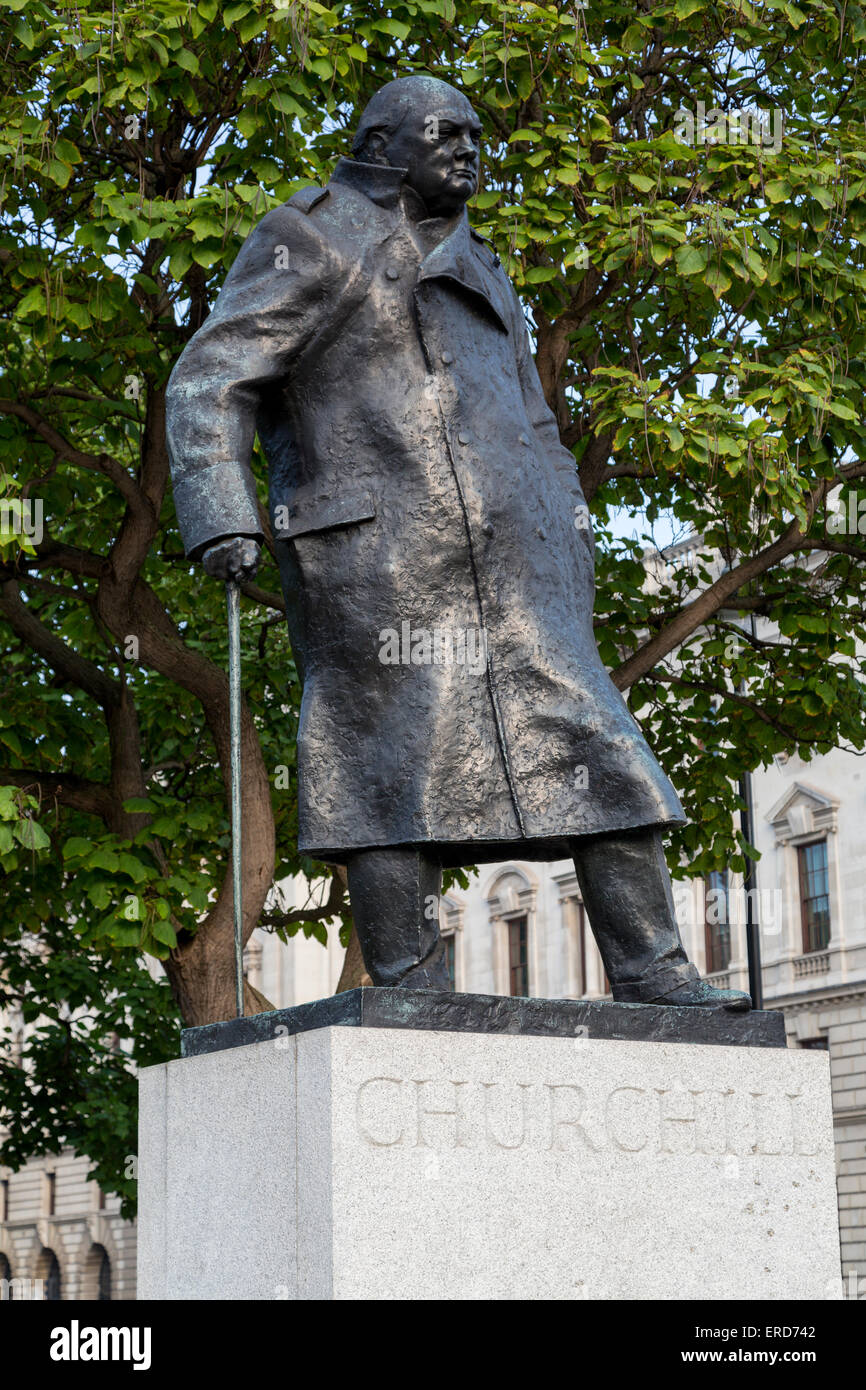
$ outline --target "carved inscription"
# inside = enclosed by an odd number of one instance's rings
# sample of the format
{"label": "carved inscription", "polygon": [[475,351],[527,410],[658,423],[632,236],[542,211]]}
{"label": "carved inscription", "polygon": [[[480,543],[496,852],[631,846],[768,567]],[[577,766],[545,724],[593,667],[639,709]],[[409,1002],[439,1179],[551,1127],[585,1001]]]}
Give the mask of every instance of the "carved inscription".
{"label": "carved inscription", "polygon": [[797,1091],[770,1092],[727,1089],[693,1089],[674,1081],[669,1087],[626,1084],[603,1090],[566,1082],[472,1080],[374,1075],[358,1086],[355,1111],[357,1133],[363,1141],[375,1148],[427,1148],[438,1151],[468,1149],[644,1153],[667,1154],[814,1155],[809,1119]]}

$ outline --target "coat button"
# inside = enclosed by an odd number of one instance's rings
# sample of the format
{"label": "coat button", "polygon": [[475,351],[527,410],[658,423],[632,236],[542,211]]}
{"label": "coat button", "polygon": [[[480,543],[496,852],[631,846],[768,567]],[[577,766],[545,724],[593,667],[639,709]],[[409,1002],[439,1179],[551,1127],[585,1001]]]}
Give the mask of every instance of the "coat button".
{"label": "coat button", "polygon": [[519,436],[519,443],[524,446],[529,446],[530,442],[528,438],[525,434],[521,433]]}
{"label": "coat button", "polygon": [[441,353],[441,361],[447,365],[453,362],[454,358],[451,352],[446,350]]}
{"label": "coat button", "polygon": [[400,271],[395,266],[388,266],[386,269],[386,276],[391,280],[395,280],[399,278]]}
{"label": "coat button", "polygon": [[460,431],[457,436],[458,442],[462,445],[466,445],[470,442],[470,438],[468,434],[464,431]]}
{"label": "coat button", "polygon": [[536,527],[536,534],[541,540],[546,540],[546,534],[545,530],[541,527]]}
{"label": "coat button", "polygon": [[489,522],[487,522],[482,525],[483,534],[488,537],[491,537],[495,534],[493,525]]}

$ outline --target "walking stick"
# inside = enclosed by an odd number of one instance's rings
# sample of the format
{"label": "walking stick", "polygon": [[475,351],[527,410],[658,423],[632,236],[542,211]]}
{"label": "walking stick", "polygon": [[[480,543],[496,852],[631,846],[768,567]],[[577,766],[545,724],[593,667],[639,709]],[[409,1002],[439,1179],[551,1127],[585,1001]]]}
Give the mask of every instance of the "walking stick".
{"label": "walking stick", "polygon": [[240,586],[235,580],[227,580],[226,585],[228,632],[230,714],[230,763],[234,930],[237,1016],[241,1018],[244,1014],[243,996],[244,992],[243,963],[241,782],[241,669],[239,608]]}

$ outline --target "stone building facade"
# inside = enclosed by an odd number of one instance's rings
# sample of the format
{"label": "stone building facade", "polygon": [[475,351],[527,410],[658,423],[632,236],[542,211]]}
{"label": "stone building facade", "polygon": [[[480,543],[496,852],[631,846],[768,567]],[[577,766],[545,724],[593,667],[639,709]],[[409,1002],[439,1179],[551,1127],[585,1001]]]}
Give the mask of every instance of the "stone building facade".
{"label": "stone building facade", "polygon": [[105,1195],[89,1178],[88,1160],[66,1152],[49,1159],[30,1160],[17,1174],[0,1168],[0,1300],[127,1300],[135,1298],[136,1241],[134,1223],[122,1219],[119,1214],[120,1199]]}

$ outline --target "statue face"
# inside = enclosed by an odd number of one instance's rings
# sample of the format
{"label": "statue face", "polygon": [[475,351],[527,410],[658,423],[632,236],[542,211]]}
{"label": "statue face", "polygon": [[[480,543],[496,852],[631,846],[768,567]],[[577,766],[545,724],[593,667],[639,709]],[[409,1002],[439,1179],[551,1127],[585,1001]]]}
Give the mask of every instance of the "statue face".
{"label": "statue face", "polygon": [[381,153],[389,165],[408,169],[406,181],[424,201],[432,216],[446,216],[455,214],[477,190],[480,159],[481,125],[471,106],[459,92],[445,93],[428,104],[421,101],[407,113],[397,131],[390,137],[381,136]]}

